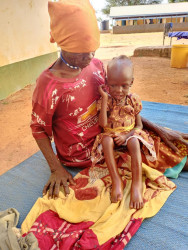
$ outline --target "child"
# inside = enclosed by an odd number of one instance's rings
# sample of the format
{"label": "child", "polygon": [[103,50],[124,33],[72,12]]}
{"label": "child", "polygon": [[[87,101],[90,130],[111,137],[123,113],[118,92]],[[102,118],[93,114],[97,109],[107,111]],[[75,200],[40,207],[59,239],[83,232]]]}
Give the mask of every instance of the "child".
{"label": "child", "polygon": [[105,160],[112,180],[111,201],[116,202],[121,201],[123,197],[123,183],[118,171],[113,150],[120,146],[127,146],[131,159],[132,181],[131,188],[130,208],[139,209],[143,207],[142,184],[142,164],[140,146],[140,141],[143,145],[142,149],[149,160],[154,161],[156,160],[156,155],[154,147],[154,143],[147,133],[142,130],[143,126],[142,125],[141,117],[139,113],[143,107],[138,96],[134,94],[130,94],[129,90],[133,83],[133,66],[131,60],[123,55],[112,59],[109,63],[107,69],[107,82],[109,89],[109,94],[103,90],[103,86],[99,86],[99,91],[101,98],[97,104],[98,110],[100,110],[99,119],[99,124],[105,132],[97,136],[97,137],[92,150],[92,159],[93,165],[95,164],[103,158],[101,150],[101,143]]}

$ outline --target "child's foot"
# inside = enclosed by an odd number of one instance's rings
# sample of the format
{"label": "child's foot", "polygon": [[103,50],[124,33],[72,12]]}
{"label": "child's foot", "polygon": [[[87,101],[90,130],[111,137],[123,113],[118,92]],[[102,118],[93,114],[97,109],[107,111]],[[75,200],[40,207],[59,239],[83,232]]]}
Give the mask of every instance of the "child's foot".
{"label": "child's foot", "polygon": [[137,183],[132,183],[131,188],[131,193],[130,206],[131,210],[132,208],[136,209],[140,209],[143,208],[144,205],[142,191],[142,182],[141,184]]}
{"label": "child's foot", "polygon": [[113,180],[112,184],[111,197],[111,202],[113,203],[117,203],[117,202],[122,200],[123,196],[123,191],[124,187],[123,186],[123,182],[121,178],[122,177],[118,177],[118,178]]}

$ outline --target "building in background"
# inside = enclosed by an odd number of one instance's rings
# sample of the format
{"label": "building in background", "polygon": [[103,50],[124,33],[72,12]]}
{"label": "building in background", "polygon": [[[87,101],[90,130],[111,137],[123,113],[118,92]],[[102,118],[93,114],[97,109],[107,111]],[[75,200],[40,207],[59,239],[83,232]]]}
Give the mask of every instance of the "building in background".
{"label": "building in background", "polygon": [[110,11],[110,16],[113,21],[113,33],[133,33],[154,32],[158,32],[163,31],[165,23],[172,22],[173,24],[173,29],[177,31],[188,30],[188,2],[183,2],[181,3],[162,4],[150,5],[143,5],[116,7],[112,7]]}
{"label": "building in background", "polygon": [[5,98],[12,93],[21,89],[26,85],[34,83],[41,72],[54,61],[58,58],[57,50],[57,46],[50,43],[50,22],[48,12],[48,0],[16,0],[7,0],[5,1],[1,1],[0,10],[0,29],[1,35],[0,58],[0,100]]}

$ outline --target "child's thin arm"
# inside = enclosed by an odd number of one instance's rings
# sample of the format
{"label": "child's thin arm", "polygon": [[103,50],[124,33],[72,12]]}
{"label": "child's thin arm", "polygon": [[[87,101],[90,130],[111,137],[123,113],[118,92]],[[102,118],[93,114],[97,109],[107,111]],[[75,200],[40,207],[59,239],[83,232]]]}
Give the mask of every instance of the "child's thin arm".
{"label": "child's thin arm", "polygon": [[99,118],[99,125],[104,128],[107,124],[107,103],[108,99],[106,98],[102,98],[101,111],[100,109]]}
{"label": "child's thin arm", "polygon": [[101,108],[99,116],[99,125],[104,128],[107,124],[107,109],[108,95],[107,93],[103,91],[102,86],[99,86],[99,92],[101,95],[102,99]]}
{"label": "child's thin arm", "polygon": [[133,135],[134,133],[134,129],[137,129],[135,128],[142,129],[143,129],[143,126],[140,114],[137,114],[135,117],[135,126],[133,130],[132,130],[124,136],[127,138]]}
{"label": "child's thin arm", "polygon": [[135,118],[135,126],[134,129],[131,130],[129,133],[125,134],[120,134],[116,135],[114,139],[115,143],[119,146],[123,144],[126,140],[127,139],[134,134],[134,130],[135,129],[141,129],[143,128],[142,119],[141,121],[141,117],[138,113]]}

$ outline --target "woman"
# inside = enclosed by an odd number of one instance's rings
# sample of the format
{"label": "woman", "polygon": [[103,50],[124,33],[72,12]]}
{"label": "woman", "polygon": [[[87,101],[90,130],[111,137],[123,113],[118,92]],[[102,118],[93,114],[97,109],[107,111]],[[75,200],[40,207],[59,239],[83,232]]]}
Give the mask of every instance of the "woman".
{"label": "woman", "polygon": [[[51,41],[56,41],[58,45],[62,48],[61,56],[52,66],[42,73],[38,79],[36,88],[33,97],[33,106],[31,128],[38,145],[45,157],[51,170],[51,176],[44,188],[44,195],[49,188],[49,197],[58,197],[60,184],[64,186],[67,195],[69,192],[67,181],[74,183],[71,175],[62,167],[61,162],[69,166],[85,167],[90,165],[90,153],[95,137],[100,131],[96,118],[97,113],[95,105],[95,101],[100,97],[97,91],[98,85],[105,83],[105,73],[101,62],[98,60],[89,65],[94,55],[95,51],[99,46],[99,32],[94,11],[88,1],[82,1],[86,3],[80,7],[78,1],[66,1],[54,3],[49,2],[49,12],[51,19]],[[181,133],[165,129],[150,122],[142,117],[144,127],[157,133],[166,144],[176,152],[178,148],[172,143],[176,140],[188,145],[184,139],[188,138],[187,136]],[[80,88],[74,89],[79,97],[80,104],[76,99],[76,106],[71,107],[70,103],[75,105],[75,99],[69,103],[68,107],[66,101],[62,102],[59,101],[66,92],[67,98],[71,98],[67,90],[67,86],[63,87],[62,84],[75,84],[80,76],[80,81],[87,78],[88,87],[91,93],[88,97],[88,89],[81,88],[83,97],[80,97]],[[78,112],[76,121],[75,116],[68,116],[68,121],[59,110],[64,110],[68,108],[70,112],[74,111]],[[52,130],[54,136],[58,157],[53,152],[49,138],[52,136]],[[78,121],[79,117],[85,114],[85,120]],[[76,146],[74,152],[70,150],[72,144]],[[74,126],[70,131],[69,122]],[[73,15],[73,5],[77,11]],[[38,121],[40,117],[46,124]],[[79,147],[81,155],[78,158],[78,151]],[[63,121],[67,122],[60,127],[60,125]],[[94,112],[90,113],[89,107]],[[75,66],[72,68],[67,64]],[[56,93],[57,89],[61,94]],[[83,152],[83,147],[87,145]],[[76,109],[82,108],[81,111]],[[77,136],[80,132],[81,136]],[[74,153],[76,158],[73,157]]]}
{"label": "woman", "polygon": [[[91,166],[90,154],[96,135],[101,132],[98,122],[96,102],[100,96],[98,92],[98,86],[105,83],[105,73],[102,63],[98,60],[93,58],[96,50],[99,46],[99,32],[94,11],[88,0],[77,1],[75,0],[65,0],[60,2],[49,2],[49,11],[51,22],[51,41],[55,41],[61,48],[61,55],[59,59],[39,76],[33,96],[33,105],[31,127],[33,135],[39,147],[47,161],[51,170],[51,175],[43,191],[44,196],[48,192],[49,199],[53,197],[58,200],[47,200],[46,196],[35,204],[22,226],[23,232],[27,232],[30,228],[38,216],[42,216],[41,213],[45,212],[47,208],[57,212],[60,218],[76,223],[84,221],[90,221],[87,225],[90,229],[83,231],[78,227],[82,232],[82,238],[83,244],[86,231],[89,232],[86,238],[90,237],[89,244],[94,246],[101,245],[113,236],[121,232],[130,220],[128,217],[117,231],[114,227],[115,223],[110,224],[111,230],[108,236],[104,237],[102,228],[98,229],[104,224],[99,223],[99,225],[95,223],[99,218],[108,218],[104,227],[109,227],[111,215],[107,214],[111,203],[105,188],[111,185],[104,165],[93,170],[98,174],[100,181],[93,184],[88,182],[91,174],[87,167]],[[148,166],[158,169],[163,173],[170,166],[167,163],[169,159],[168,153],[162,148],[164,158],[160,157],[162,147],[170,148],[177,152],[175,141],[188,145],[185,140],[188,136],[181,133],[162,128],[142,118],[144,127],[158,134],[160,138],[153,134],[156,143],[159,161],[152,165],[144,159],[147,166],[145,172],[154,171],[154,176],[161,176],[158,171],[152,170]],[[118,167],[123,166],[122,173],[123,177],[128,172],[128,178],[131,178],[128,163],[130,163],[128,153],[118,155],[119,158]],[[74,181],[72,177],[63,167],[62,164],[72,167],[80,167],[85,168]],[[171,152],[177,159],[180,163],[187,156],[187,148],[186,155]],[[53,135],[57,152],[57,157],[53,152],[50,139]],[[113,220],[119,223],[116,216],[119,212],[119,218],[122,218],[122,214],[118,211],[114,210],[115,216]],[[170,183],[169,186],[168,195],[174,190],[175,186]],[[136,225],[140,225],[142,220],[136,218]],[[60,186],[64,187],[59,194]],[[158,210],[153,213],[151,212],[150,216],[154,215]],[[129,184],[129,179],[123,179]],[[71,206],[66,211],[68,203]],[[76,237],[81,238],[79,232]],[[171,162],[171,168],[175,164]],[[157,195],[156,191],[152,198]],[[63,195],[68,196],[65,200]],[[82,206],[77,209],[78,204]],[[159,191],[158,196],[162,195]],[[161,181],[161,190],[163,185]],[[124,167],[124,163],[128,164]],[[143,218],[147,217],[139,215]],[[77,203],[82,200],[82,203]]]}

